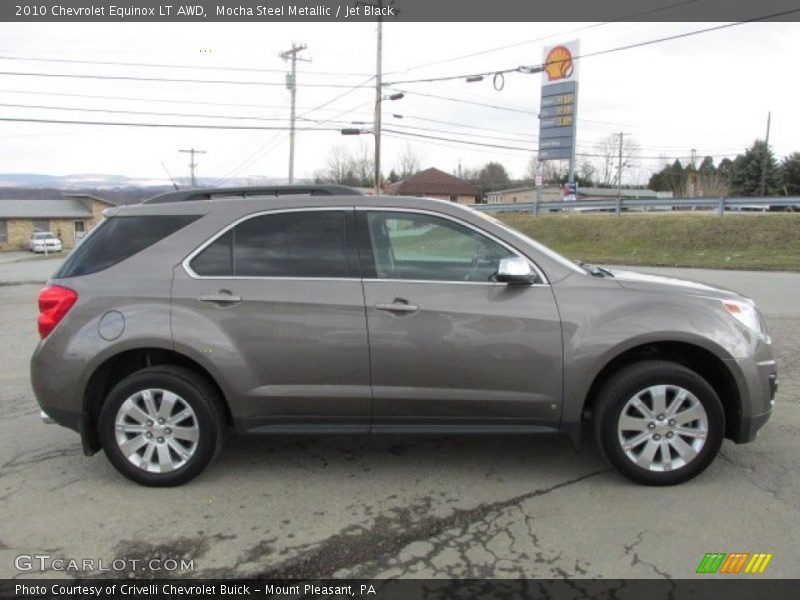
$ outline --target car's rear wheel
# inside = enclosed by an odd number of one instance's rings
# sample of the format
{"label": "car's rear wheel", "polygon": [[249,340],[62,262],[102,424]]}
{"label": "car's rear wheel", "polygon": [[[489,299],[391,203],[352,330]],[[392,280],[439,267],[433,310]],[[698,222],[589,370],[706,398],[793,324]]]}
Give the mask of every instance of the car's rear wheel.
{"label": "car's rear wheel", "polygon": [[207,381],[190,370],[173,366],[157,366],[141,370],[126,377],[112,389],[102,407],[99,420],[100,436],[105,453],[114,466],[125,476],[138,483],[150,486],[172,486],[184,483],[195,477],[210,463],[220,450],[224,432],[224,422],[219,395]]}
{"label": "car's rear wheel", "polygon": [[724,437],[724,411],[716,392],[701,376],[686,367],[666,361],[644,361],[625,368],[611,378],[602,388],[597,399],[594,424],[598,441],[604,454],[621,473],[639,483],[650,485],[673,485],[689,480],[700,473],[711,463],[718,452]]}

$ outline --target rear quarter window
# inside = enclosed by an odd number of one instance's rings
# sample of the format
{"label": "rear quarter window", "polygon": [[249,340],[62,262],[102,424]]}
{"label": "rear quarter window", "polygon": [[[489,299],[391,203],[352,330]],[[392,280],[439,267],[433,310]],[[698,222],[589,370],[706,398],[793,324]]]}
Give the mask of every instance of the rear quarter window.
{"label": "rear quarter window", "polygon": [[105,220],[77,247],[54,276],[54,278],[70,278],[100,272],[136,254],[169,236],[200,217],[192,215],[147,216],[112,217]]}

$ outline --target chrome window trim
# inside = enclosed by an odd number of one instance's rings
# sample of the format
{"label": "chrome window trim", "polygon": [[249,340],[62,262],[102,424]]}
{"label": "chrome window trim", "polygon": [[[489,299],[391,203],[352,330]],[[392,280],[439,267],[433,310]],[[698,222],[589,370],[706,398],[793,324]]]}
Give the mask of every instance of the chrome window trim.
{"label": "chrome window trim", "polygon": [[393,212],[423,214],[445,219],[468,228],[502,246],[515,255],[527,261],[536,272],[541,282],[531,285],[537,287],[549,287],[549,282],[544,273],[536,263],[522,253],[515,247],[480,228],[450,215],[432,210],[396,207],[352,206],[333,206],[280,208],[249,213],[230,223],[193,250],[181,263],[184,270],[193,280],[272,280],[295,281],[357,281],[432,284],[444,284],[494,286],[504,286],[508,284],[497,282],[477,282],[442,280],[383,279],[368,277],[362,278],[300,277],[252,276],[201,276],[192,270],[190,263],[196,256],[233,228],[250,219],[270,215],[296,212],[351,211]]}
{"label": "chrome window trim", "polygon": [[[549,282],[544,273],[535,262],[520,252],[517,248],[492,234],[478,227],[451,215],[431,210],[410,208],[392,207],[356,206],[355,211],[376,212],[396,212],[422,214],[445,219],[468,228],[500,245],[513,254],[529,263],[537,274],[541,282],[533,285],[542,286],[549,286]],[[508,285],[500,282],[461,282],[449,280],[422,280],[388,279],[365,277],[363,281],[394,281],[444,283],[461,283],[485,285]]]}

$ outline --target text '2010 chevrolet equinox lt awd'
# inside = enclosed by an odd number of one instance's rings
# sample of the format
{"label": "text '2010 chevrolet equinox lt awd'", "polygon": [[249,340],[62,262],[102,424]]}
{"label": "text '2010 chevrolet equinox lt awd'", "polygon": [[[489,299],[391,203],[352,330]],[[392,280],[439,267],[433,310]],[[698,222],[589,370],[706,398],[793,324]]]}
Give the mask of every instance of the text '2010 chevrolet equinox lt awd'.
{"label": "text '2010 chevrolet equinox lt awd'", "polygon": [[483,213],[442,201],[420,198],[363,196],[335,186],[303,189],[203,190],[165,194],[138,205],[113,208],[56,273],[39,297],[39,344],[31,360],[32,384],[45,418],[80,432],[87,455],[102,449],[121,474],[143,485],[180,485],[199,474],[219,452],[227,426],[246,433],[568,433],[577,444],[584,421],[590,423],[603,454],[623,475],[643,484],[668,485],[689,480],[709,466],[725,438],[750,443],[769,417],[777,384],[776,366],[763,318],[752,301],[737,294],[694,283],[576,264]]}

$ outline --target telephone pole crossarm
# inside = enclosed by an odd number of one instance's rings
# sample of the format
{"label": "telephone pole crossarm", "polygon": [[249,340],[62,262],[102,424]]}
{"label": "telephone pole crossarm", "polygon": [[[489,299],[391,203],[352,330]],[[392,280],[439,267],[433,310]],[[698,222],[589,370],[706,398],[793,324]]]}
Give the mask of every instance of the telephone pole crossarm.
{"label": "telephone pole crossarm", "polygon": [[196,187],[195,169],[197,166],[195,159],[195,154],[206,154],[206,151],[202,150],[198,150],[193,147],[189,149],[180,149],[179,152],[184,153],[190,153],[190,161],[189,165],[190,169],[190,179],[192,188]]}

